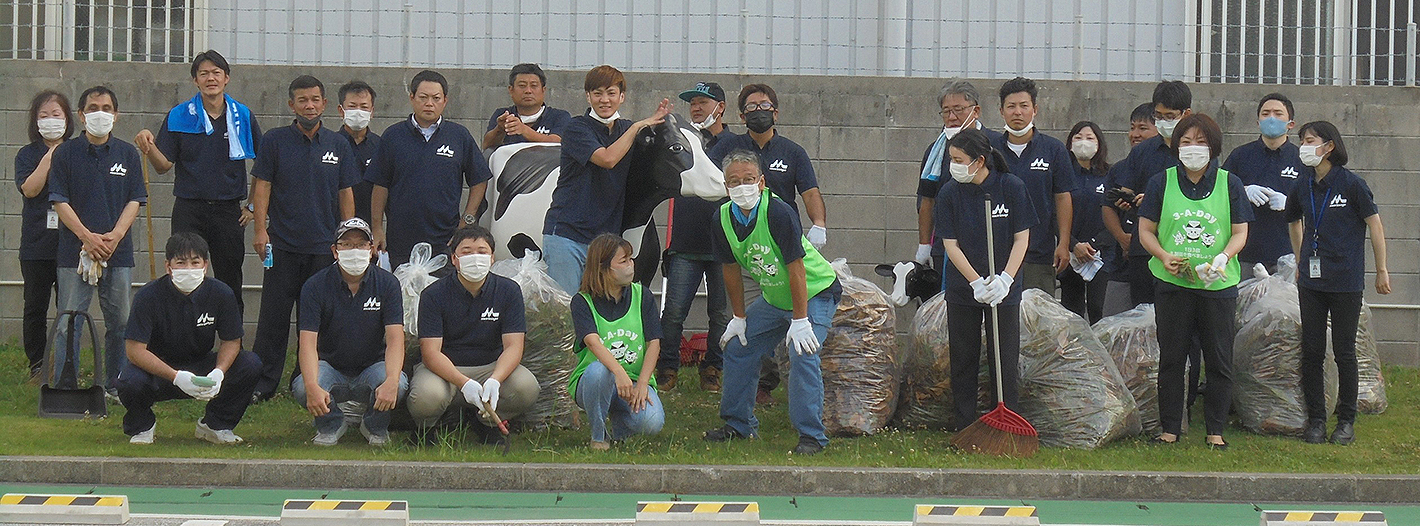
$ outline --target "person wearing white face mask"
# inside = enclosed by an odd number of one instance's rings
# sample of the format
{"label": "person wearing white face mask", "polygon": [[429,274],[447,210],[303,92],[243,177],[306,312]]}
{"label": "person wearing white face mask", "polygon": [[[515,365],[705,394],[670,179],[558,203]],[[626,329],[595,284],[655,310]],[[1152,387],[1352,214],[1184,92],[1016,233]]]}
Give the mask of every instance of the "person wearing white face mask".
{"label": "person wearing white face mask", "polygon": [[[105,353],[105,377],[95,380],[111,389],[124,363],[123,327],[129,317],[134,259],[130,228],[147,199],[138,150],[132,145],[111,135],[118,110],[118,98],[108,87],[98,86],[86,90],[79,98],[80,121],[85,127],[83,140],[68,141],[55,148],[52,158],[48,197],[63,227],[59,232],[56,255],[58,295],[57,307],[61,311],[87,311],[97,291],[106,322]],[[67,357],[79,351],[67,347],[69,326],[58,331],[55,348],[60,350],[53,364],[56,379]]]}
{"label": "person wearing white face mask", "polygon": [[447,247],[456,271],[425,288],[421,295],[418,310],[418,324],[422,362],[414,368],[407,401],[409,412],[418,428],[411,437],[413,444],[435,446],[446,427],[440,421],[457,421],[463,409],[473,409],[479,416],[470,418],[473,430],[484,443],[497,443],[504,440],[487,410],[491,408],[500,419],[511,420],[527,412],[537,399],[540,389],[538,381],[527,368],[520,364],[523,355],[526,327],[521,289],[515,281],[489,272],[494,259],[494,238],[488,230],[480,226],[468,226],[456,230]]}
{"label": "person wearing white face mask", "polygon": [[1139,212],[1139,240],[1152,257],[1147,266],[1156,281],[1156,314],[1160,352],[1159,381],[1159,405],[1162,433],[1154,441],[1171,444],[1178,441],[1186,408],[1185,367],[1197,337],[1206,376],[1205,403],[1206,445],[1215,449],[1227,449],[1222,434],[1226,428],[1231,404],[1235,304],[1240,273],[1236,257],[1246,243],[1252,212],[1242,180],[1217,166],[1223,135],[1213,118],[1203,114],[1193,114],[1180,120],[1172,138],[1181,167],[1170,168],[1150,179]]}
{"label": "person wearing white face mask", "polygon": [[1278,258],[1291,252],[1288,242],[1288,228],[1284,216],[1288,195],[1299,180],[1298,176],[1303,167],[1298,155],[1298,147],[1288,141],[1287,134],[1295,125],[1293,104],[1284,94],[1272,93],[1263,97],[1258,105],[1258,122],[1260,137],[1233,150],[1222,165],[1223,169],[1238,176],[1245,183],[1248,198],[1253,207],[1255,219],[1249,226],[1248,243],[1238,255],[1244,280],[1251,278],[1256,264],[1260,263],[1271,273],[1275,272]]}
{"label": "person wearing white face mask", "polygon": [[1110,167],[1107,144],[1098,125],[1089,121],[1080,121],[1073,126],[1066,140],[1074,162],[1076,189],[1072,192],[1073,220],[1070,247],[1070,266],[1058,275],[1061,287],[1061,303],[1092,324],[1102,318],[1108,283],[1119,255],[1115,240],[1104,228],[1101,216],[1101,207],[1105,200],[1105,179]]}
{"label": "person wearing white face mask", "polygon": [[375,90],[363,81],[355,80],[342,85],[338,91],[338,106],[342,119],[342,125],[338,133],[348,140],[361,178],[352,188],[355,216],[369,223],[373,183],[363,179],[366,171],[379,147],[381,136],[370,129],[376,96]]}
{"label": "person wearing white face mask", "polygon": [[51,295],[57,285],[56,258],[60,224],[58,218],[49,201],[49,180],[54,150],[73,135],[74,119],[68,98],[59,92],[47,90],[37,94],[31,101],[28,123],[29,144],[19,149],[14,158],[15,183],[24,199],[20,236],[19,257],[20,270],[24,283],[23,343],[32,378],[37,378],[41,371],[45,351],[46,324]]}
{"label": "person wearing white face mask", "polygon": [[312,443],[322,446],[334,446],[350,426],[357,426],[371,446],[387,445],[390,413],[407,389],[409,382],[402,371],[405,354],[402,295],[399,281],[390,272],[370,264],[375,255],[372,234],[367,223],[359,218],[350,218],[339,224],[330,251],[336,262],[318,271],[301,287],[298,344],[299,372],[291,382],[292,398],[313,416],[317,434]]}
{"label": "person wearing white face mask", "polygon": [[569,112],[545,105],[546,85],[546,75],[537,64],[525,63],[513,66],[509,74],[508,93],[514,106],[495,110],[489,120],[486,132],[482,139],[482,148],[487,149],[524,142],[561,143],[561,134],[572,117]]}
{"label": "person wearing white face mask", "polygon": [[[134,314],[126,326],[127,363],[118,378],[118,396],[126,411],[123,420],[123,430],[133,444],[152,444],[155,438],[156,418],[152,410],[153,403],[166,400],[192,398],[207,402],[203,418],[196,423],[195,438],[221,445],[237,444],[244,440],[233,432],[250,404],[261,362],[254,353],[241,349],[242,319],[233,291],[222,282],[205,276],[209,261],[207,242],[193,232],[179,232],[170,237],[166,245],[166,266],[168,274],[149,283],[133,295]],[[219,341],[216,352],[211,348]]]}
{"label": "person wearing white face mask", "polygon": [[1001,114],[1005,122],[1006,134],[997,138],[991,145],[1006,159],[1007,171],[1023,181],[1037,218],[1032,231],[1021,278],[1024,287],[1040,289],[1053,296],[1056,289],[1056,275],[1070,266],[1073,215],[1072,192],[1075,188],[1075,168],[1069,151],[1062,142],[1036,130],[1034,123],[1038,111],[1037,98],[1038,90],[1034,80],[1018,77],[1002,84],[999,90]]}
{"label": "person wearing white face mask", "polygon": [[939,112],[943,122],[943,130],[924,152],[917,189],[918,245],[913,259],[919,263],[931,266],[939,271],[944,268],[944,257],[939,237],[933,234],[933,211],[936,197],[946,180],[943,176],[949,176],[948,169],[951,160],[946,154],[948,142],[964,129],[975,129],[984,132],[993,143],[1003,134],[994,130],[983,127],[980,121],[981,111],[978,91],[970,82],[959,79],[951,79],[938,92]]}
{"label": "person wearing white face mask", "polygon": [[[569,392],[587,413],[591,431],[591,450],[608,450],[611,444],[636,434],[658,434],[664,423],[664,407],[656,392],[657,382],[654,373],[660,352],[661,334],[655,299],[641,284],[633,282],[635,270],[631,255],[633,248],[629,242],[613,234],[603,234],[594,239],[588,249],[588,261],[579,293],[573,297],[571,306],[578,363],[570,377]],[[607,429],[607,419],[611,420],[611,433]]]}

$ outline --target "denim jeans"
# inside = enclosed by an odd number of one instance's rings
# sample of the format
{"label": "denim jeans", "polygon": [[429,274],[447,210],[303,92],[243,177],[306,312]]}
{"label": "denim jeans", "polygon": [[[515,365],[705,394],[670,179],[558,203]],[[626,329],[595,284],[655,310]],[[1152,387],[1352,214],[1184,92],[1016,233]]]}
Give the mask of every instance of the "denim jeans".
{"label": "denim jeans", "polygon": [[[96,287],[85,283],[74,267],[58,268],[57,282],[59,311],[88,311],[96,290],[105,325],[104,358],[105,378],[101,379],[104,386],[113,387],[120,372],[127,363],[125,344],[125,336],[131,305],[132,267],[106,267]],[[68,348],[68,333],[71,327],[76,331],[75,342],[82,347],[82,325],[70,322],[56,333],[53,373],[57,382],[68,356],[73,355],[77,360],[79,348]]]}
{"label": "denim jeans", "polygon": [[566,238],[551,234],[543,234],[543,260],[548,264],[548,274],[569,294],[576,294],[579,290],[587,255],[588,245],[576,242]]}
{"label": "denim jeans", "polygon": [[664,407],[654,388],[649,389],[648,405],[639,412],[633,411],[629,404],[618,396],[614,376],[601,362],[592,362],[577,382],[576,404],[586,410],[590,424],[593,441],[607,442],[606,423],[609,417],[612,424],[611,440],[621,440],[635,434],[655,435],[662,429],[664,422]]}
{"label": "denim jeans", "polygon": [[683,333],[683,324],[690,311],[703,275],[707,290],[707,313],[709,320],[707,351],[701,365],[722,368],[722,351],[719,341],[730,318],[721,264],[712,260],[692,259],[673,254],[668,256],[664,310],[661,318],[663,338],[657,368],[662,369],[678,369],[680,365],[680,339]]}
{"label": "denim jeans", "polygon": [[[760,298],[746,309],[748,345],[741,345],[738,338],[732,338],[725,348],[720,415],[733,429],[746,436],[756,435],[759,423],[753,414],[760,368],[765,356],[771,356],[776,346],[783,342],[793,316],[792,311],[776,308]],[[824,392],[819,356],[815,354],[798,354],[790,351],[790,367],[788,383],[788,410],[791,422],[799,434],[816,438],[821,445],[828,445],[822,420]],[[807,314],[820,345],[825,340],[838,302],[836,296],[825,291],[807,300]]]}
{"label": "denim jeans", "polygon": [[[391,412],[374,410],[375,390],[386,380],[385,361],[380,361],[371,365],[357,375],[352,377],[341,372],[323,360],[318,361],[318,385],[330,394],[331,402],[328,413],[315,418],[314,424],[318,434],[336,433],[348,415],[344,415],[338,403],[350,401],[366,405],[362,416],[365,427],[375,435],[387,435]],[[294,399],[299,406],[306,407],[307,393],[303,376],[298,373],[292,381],[291,388]],[[401,372],[395,401],[401,401],[408,389],[408,378]]]}

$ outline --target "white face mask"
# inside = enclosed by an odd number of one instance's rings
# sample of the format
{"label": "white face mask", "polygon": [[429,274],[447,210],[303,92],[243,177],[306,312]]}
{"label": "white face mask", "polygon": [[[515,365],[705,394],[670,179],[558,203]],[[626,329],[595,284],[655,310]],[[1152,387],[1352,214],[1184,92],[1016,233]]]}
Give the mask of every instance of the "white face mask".
{"label": "white face mask", "polygon": [[949,171],[953,179],[954,180],[960,183],[971,183],[975,177],[975,172],[968,171],[971,163],[964,164],[953,162],[949,164]]}
{"label": "white face mask", "polygon": [[184,269],[170,269],[171,280],[175,287],[181,292],[185,294],[189,294],[201,285],[205,278],[205,268],[188,268]]}
{"label": "white face mask", "polygon": [[86,130],[89,134],[95,137],[99,138],[107,136],[111,132],[115,119],[115,115],[111,113],[99,111],[84,114]]}
{"label": "white face mask", "polygon": [[526,116],[520,115],[518,116],[520,120],[523,124],[531,124],[536,122],[540,119],[544,112],[546,108],[545,104],[535,113],[531,115]]}
{"label": "white face mask", "polygon": [[611,117],[605,118],[600,117],[594,110],[589,110],[588,115],[592,118],[605,125],[612,123],[612,122],[621,118],[619,111],[615,112]]}
{"label": "white face mask", "polygon": [[372,112],[363,110],[353,109],[344,109],[343,124],[353,130],[358,131],[367,128],[371,120]]}
{"label": "white face mask", "polygon": [[1090,140],[1076,140],[1071,145],[1071,150],[1078,159],[1083,160],[1089,160],[1093,158],[1097,152],[1098,148],[1098,142]]}
{"label": "white face mask", "polygon": [[1156,119],[1154,123],[1157,130],[1166,140],[1171,140],[1175,128],[1181,119],[1174,119],[1170,120]]}
{"label": "white face mask", "polygon": [[631,284],[634,280],[635,268],[634,264],[623,267],[611,267],[611,271],[613,275],[614,280],[617,285],[624,286]]}
{"label": "white face mask", "polygon": [[338,264],[343,271],[352,276],[362,276],[369,266],[371,259],[371,255],[368,249],[358,249],[337,250]]}
{"label": "white face mask", "polygon": [[692,122],[691,125],[694,129],[699,130],[703,130],[708,128],[714,125],[716,121],[716,117],[712,112],[703,122],[699,123]]}
{"label": "white face mask", "polygon": [[1299,148],[1299,157],[1301,162],[1306,166],[1311,167],[1317,167],[1324,158],[1318,152],[1320,145],[1310,144],[1312,145],[1301,145]]}
{"label": "white face mask", "polygon": [[964,120],[960,126],[951,127],[949,126],[944,126],[944,132],[948,140],[952,139],[963,130],[975,126],[975,115],[976,107],[970,110],[969,118]]}
{"label": "white face mask", "polygon": [[1178,158],[1185,168],[1191,171],[1196,171],[1201,170],[1206,167],[1211,159],[1211,150],[1209,146],[1203,145],[1189,145],[1178,148]]}
{"label": "white face mask", "polygon": [[1033,129],[1034,125],[1033,120],[1025,125],[1022,129],[1018,130],[1011,128],[1008,124],[1005,128],[1007,132],[1011,135],[1015,137],[1021,137],[1026,135]]}
{"label": "white face mask", "polygon": [[751,210],[757,205],[761,197],[761,191],[757,183],[755,184],[744,184],[728,188],[728,194],[732,201],[743,210]]}
{"label": "white face mask", "polygon": [[489,272],[492,262],[492,255],[488,254],[470,254],[458,257],[458,270],[460,275],[464,278],[472,282],[480,282],[485,279]]}
{"label": "white face mask", "polygon": [[49,140],[54,140],[62,137],[66,129],[66,121],[62,118],[51,117],[49,118],[42,118],[37,120],[38,131],[43,138]]}

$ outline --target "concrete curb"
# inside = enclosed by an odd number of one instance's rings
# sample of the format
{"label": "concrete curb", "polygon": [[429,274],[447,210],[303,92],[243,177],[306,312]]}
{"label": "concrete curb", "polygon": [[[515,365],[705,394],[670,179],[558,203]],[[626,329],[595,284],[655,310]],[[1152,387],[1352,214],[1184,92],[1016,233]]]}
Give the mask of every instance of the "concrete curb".
{"label": "concrete curb", "polygon": [[32,484],[84,484],[154,486],[172,485],[174,473],[202,472],[211,487],[384,489],[393,490],[583,491],[616,482],[617,491],[628,493],[751,495],[879,496],[1174,501],[1201,502],[1300,502],[1413,504],[1420,500],[1420,475],[1322,475],[1300,474],[1139,472],[1008,470],[962,470],[871,468],[582,464],[528,464],[287,460],[241,460],[0,456],[0,482]]}

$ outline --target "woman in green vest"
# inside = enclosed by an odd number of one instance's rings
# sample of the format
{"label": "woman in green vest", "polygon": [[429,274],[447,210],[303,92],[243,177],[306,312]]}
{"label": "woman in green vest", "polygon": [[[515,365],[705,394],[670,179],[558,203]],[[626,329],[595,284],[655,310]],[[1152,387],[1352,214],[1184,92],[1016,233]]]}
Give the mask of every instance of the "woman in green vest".
{"label": "woman in green vest", "polygon": [[[586,410],[592,431],[591,450],[607,450],[610,446],[608,439],[618,441],[635,434],[657,434],[664,424],[664,410],[656,393],[654,374],[661,338],[659,317],[655,298],[632,280],[635,272],[631,244],[617,235],[601,234],[589,246],[579,293],[572,298],[571,308],[576,336],[576,350],[579,361],[570,378],[569,390],[578,405]],[[609,417],[612,423],[611,437],[607,436],[606,422]]]}
{"label": "woman in green vest", "polygon": [[1171,137],[1180,164],[1153,176],[1148,183],[1139,215],[1139,240],[1151,256],[1148,264],[1156,285],[1155,305],[1160,352],[1159,385],[1160,418],[1163,431],[1154,441],[1169,444],[1178,442],[1185,411],[1185,363],[1195,334],[1201,345],[1206,381],[1205,401],[1206,445],[1219,451],[1228,447],[1223,437],[1232,400],[1232,372],[1235,306],[1240,269],[1235,257],[1246,243],[1247,223],[1252,220],[1252,211],[1241,180],[1216,165],[1222,150],[1222,132],[1214,120],[1205,114],[1191,114],[1180,121]]}

